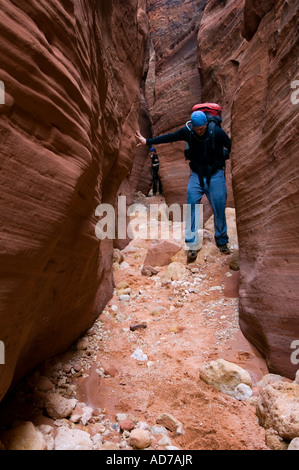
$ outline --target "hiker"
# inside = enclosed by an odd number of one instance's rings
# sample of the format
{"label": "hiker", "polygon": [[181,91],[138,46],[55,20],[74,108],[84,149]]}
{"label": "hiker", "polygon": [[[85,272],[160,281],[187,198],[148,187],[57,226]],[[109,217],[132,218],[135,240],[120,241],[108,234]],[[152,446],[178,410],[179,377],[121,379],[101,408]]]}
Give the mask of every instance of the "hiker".
{"label": "hiker", "polygon": [[151,148],[150,149],[149,155],[151,158],[151,165],[153,180],[153,195],[154,197],[157,193],[157,188],[159,188],[159,193],[161,196],[162,192],[162,188],[161,181],[159,177],[159,158],[154,147],[153,147]]}
{"label": "hiker", "polygon": [[[210,126],[207,115],[202,111],[197,110],[192,112],[191,119],[184,127],[174,132],[149,139],[145,139],[137,130],[136,137],[139,145],[154,145],[179,141],[185,141],[188,145],[188,157],[190,164],[191,173],[188,185],[187,194],[187,204],[191,211],[191,217],[187,217],[185,233],[185,242],[188,247],[187,260],[189,262],[195,261],[199,250],[199,238],[198,234],[199,226],[199,218],[196,214],[195,205],[199,204],[205,193],[212,207],[214,215],[215,241],[221,253],[225,254],[229,254],[227,227],[225,212],[227,193],[224,170],[225,166],[225,161],[229,156],[231,148],[231,141],[227,134],[218,125]],[[225,154],[224,148],[227,149]]]}

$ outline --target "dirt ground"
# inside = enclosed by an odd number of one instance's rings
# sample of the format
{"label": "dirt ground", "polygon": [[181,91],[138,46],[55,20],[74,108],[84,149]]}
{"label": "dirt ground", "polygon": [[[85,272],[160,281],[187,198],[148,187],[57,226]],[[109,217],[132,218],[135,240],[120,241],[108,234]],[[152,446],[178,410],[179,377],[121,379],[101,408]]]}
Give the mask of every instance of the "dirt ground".
{"label": "dirt ground", "polygon": [[[121,285],[130,296],[122,298],[117,290],[94,326],[85,337],[87,341],[90,336],[94,349],[89,346],[89,365],[71,380],[76,389],[76,399],[100,410],[113,422],[117,413],[128,413],[154,426],[159,413],[170,413],[183,423],[184,434],[171,436],[171,444],[185,450],[246,450],[267,449],[265,442],[265,430],[259,426],[254,405],[233,398],[217,391],[200,380],[199,369],[204,363],[219,358],[223,358],[241,366],[251,374],[254,386],[268,372],[264,360],[242,335],[238,325],[238,290],[239,272],[230,268],[231,255],[216,254],[200,258],[194,263],[186,265],[184,249],[174,258],[186,267],[187,277],[163,285],[160,278],[168,266],[157,267],[158,274],[150,277],[140,274],[151,240],[133,239],[123,252],[125,265],[115,265],[114,277],[116,287]],[[26,415],[23,407],[22,418],[30,418],[35,424],[46,423],[51,424],[50,420],[45,418],[38,409]],[[71,350],[56,360],[63,366],[72,354]],[[145,360],[136,359],[131,355],[138,349],[147,356]],[[134,330],[134,325],[144,325]],[[105,371],[99,375],[99,368]],[[45,367],[42,373],[46,376]]]}

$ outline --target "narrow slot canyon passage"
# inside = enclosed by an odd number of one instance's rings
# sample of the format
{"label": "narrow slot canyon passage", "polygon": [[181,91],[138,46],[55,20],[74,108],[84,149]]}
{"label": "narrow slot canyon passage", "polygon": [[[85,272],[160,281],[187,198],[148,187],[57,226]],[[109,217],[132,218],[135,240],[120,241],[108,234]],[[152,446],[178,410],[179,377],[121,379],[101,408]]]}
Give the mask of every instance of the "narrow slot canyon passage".
{"label": "narrow slot canyon passage", "polygon": [[[38,442],[36,433],[41,431],[50,449],[91,449],[108,450],[135,449],[130,440],[132,429],[144,432],[149,436],[149,441],[138,444],[153,450],[182,450],[267,449],[265,442],[265,429],[259,425],[255,411],[260,382],[268,371],[264,360],[240,332],[238,324],[238,285],[239,279],[235,217],[233,208],[226,211],[233,250],[230,256],[221,254],[213,242],[213,220],[206,222],[203,246],[196,262],[187,265],[185,248],[176,247],[177,252],[164,267],[160,267],[152,276],[143,275],[142,270],[149,248],[157,263],[162,254],[164,239],[163,230],[169,230],[167,223],[150,219],[150,205],[165,203],[162,196],[146,197],[139,192],[135,201],[149,208],[143,221],[149,228],[156,223],[161,237],[157,242],[136,237],[122,250],[115,250],[114,272],[115,288],[114,295],[94,325],[65,353],[45,362],[22,381],[1,408],[0,419],[3,426],[18,422],[34,424],[36,430],[27,429],[27,439]],[[236,364],[251,373],[253,395],[245,400],[219,391],[199,378],[203,364],[220,359]]]}

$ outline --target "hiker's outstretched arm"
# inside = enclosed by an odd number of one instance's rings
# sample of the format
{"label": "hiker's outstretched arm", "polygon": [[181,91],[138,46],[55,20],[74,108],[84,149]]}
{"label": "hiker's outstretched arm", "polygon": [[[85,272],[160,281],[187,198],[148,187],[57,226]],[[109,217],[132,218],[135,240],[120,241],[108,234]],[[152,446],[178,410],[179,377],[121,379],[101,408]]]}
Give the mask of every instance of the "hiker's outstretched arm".
{"label": "hiker's outstretched arm", "polygon": [[146,139],[146,144],[150,146],[152,145],[156,145],[165,143],[169,143],[179,141],[187,141],[188,139],[189,133],[188,128],[184,127],[175,132],[161,135],[162,136],[155,137],[150,139]]}
{"label": "hiker's outstretched arm", "polygon": [[147,145],[149,146],[157,144],[167,143],[179,141],[187,141],[190,133],[186,127],[184,127],[173,133],[170,133],[149,139],[144,138],[140,133],[138,130],[135,135],[135,136],[137,140],[137,146],[143,145]]}

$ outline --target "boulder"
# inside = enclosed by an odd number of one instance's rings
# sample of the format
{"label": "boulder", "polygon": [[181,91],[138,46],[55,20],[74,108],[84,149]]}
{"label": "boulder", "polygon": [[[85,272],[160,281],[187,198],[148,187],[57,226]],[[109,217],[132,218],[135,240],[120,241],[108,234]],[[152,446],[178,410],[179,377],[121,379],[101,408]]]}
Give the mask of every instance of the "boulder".
{"label": "boulder", "polygon": [[245,370],[239,366],[233,363],[227,361],[223,359],[218,359],[204,364],[200,370],[200,377],[203,381],[209,385],[211,385],[220,391],[227,394],[231,396],[235,396],[235,391],[236,387],[240,384],[244,384],[251,388],[252,388],[252,382],[250,374]]}
{"label": "boulder", "polygon": [[280,437],[287,440],[291,440],[299,436],[299,385],[281,381],[267,386],[262,389],[257,404],[257,414],[260,424],[267,429],[270,428],[276,430]]}
{"label": "boulder", "polygon": [[172,262],[172,257],[178,253],[182,248],[181,244],[172,240],[153,240],[151,244],[148,249],[146,257],[144,262],[144,266],[163,266],[168,265]]}
{"label": "boulder", "polygon": [[57,429],[57,434],[55,438],[55,445],[54,450],[93,450],[93,442],[88,432],[76,429],[72,429],[65,427],[61,427]]}
{"label": "boulder", "polygon": [[69,417],[75,408],[77,401],[76,399],[68,399],[62,396],[57,393],[53,393],[48,395],[45,399],[45,409],[49,417],[56,419],[61,419]]}
{"label": "boulder", "polygon": [[47,445],[43,435],[34,425],[32,422],[23,422],[9,430],[1,432],[0,438],[5,447],[5,450],[47,450]]}
{"label": "boulder", "polygon": [[152,441],[152,438],[150,432],[146,430],[140,429],[134,429],[130,434],[129,441],[129,445],[137,449],[144,449],[150,446]]}

